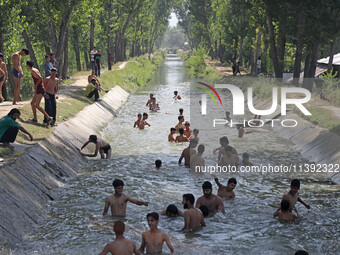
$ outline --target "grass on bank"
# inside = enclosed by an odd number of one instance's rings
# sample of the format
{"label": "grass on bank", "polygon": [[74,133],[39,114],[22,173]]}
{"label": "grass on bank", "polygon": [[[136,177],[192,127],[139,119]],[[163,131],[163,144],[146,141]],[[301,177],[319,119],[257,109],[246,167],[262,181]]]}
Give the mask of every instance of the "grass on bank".
{"label": "grass on bank", "polygon": [[[151,79],[154,72],[163,60],[165,55],[162,51],[152,56],[151,60],[144,56],[137,58],[132,58],[123,69],[117,70],[120,63],[115,64],[113,67],[114,71],[105,71],[99,79],[105,89],[110,89],[118,85],[127,91],[131,92],[144,85]],[[16,141],[23,144],[35,144],[48,137],[50,133],[54,130],[54,127],[47,128],[42,124],[43,116],[40,112],[37,112],[38,119],[38,123],[33,123],[29,121],[33,116],[30,104],[27,104],[20,108],[21,114],[19,122],[25,129],[31,133],[34,138],[32,142],[28,140],[28,136],[19,131]],[[57,123],[67,120],[69,118],[74,116],[86,106],[93,103],[93,99],[88,99],[85,95],[85,89],[83,88],[76,89],[72,89],[72,93],[67,93],[67,97],[61,100],[57,99]],[[10,155],[12,151],[6,148],[0,148],[0,156]],[[61,85],[61,90],[68,89],[64,87],[70,86],[70,80],[65,80],[65,83]],[[74,75],[74,77],[90,74],[89,71],[83,71]],[[45,103],[40,103],[43,108]]]}

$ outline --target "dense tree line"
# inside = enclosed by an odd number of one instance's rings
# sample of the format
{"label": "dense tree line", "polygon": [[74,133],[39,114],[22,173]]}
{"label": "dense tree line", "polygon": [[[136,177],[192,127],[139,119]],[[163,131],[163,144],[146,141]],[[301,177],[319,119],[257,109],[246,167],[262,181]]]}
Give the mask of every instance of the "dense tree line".
{"label": "dense tree line", "polygon": [[[321,0],[276,1],[268,0],[177,0],[175,7],[175,11],[179,19],[179,23],[185,31],[192,49],[204,47],[211,58],[216,58],[224,62],[237,58],[254,72],[256,68],[256,61],[261,55],[263,66],[263,71],[269,73],[273,72],[277,78],[282,78],[283,72],[294,72],[294,78],[300,77],[300,71],[304,70],[305,77],[314,77],[316,62],[320,55],[325,56],[334,54],[336,50],[340,50],[340,45],[337,40],[340,35],[340,6],[338,1],[334,0],[327,1]],[[293,80],[297,84],[297,79]]]}
{"label": "dense tree line", "polygon": [[[95,45],[102,52],[102,63],[107,65],[111,69],[112,63],[125,60],[129,57],[138,56],[145,54],[152,54],[156,40],[167,29],[173,0],[57,0],[53,1],[49,0],[1,0],[0,5],[0,52],[5,54],[8,70],[11,70],[11,54],[25,47],[30,50],[30,58],[38,69],[44,65],[44,56],[54,52],[58,63],[58,72],[60,77],[65,78],[71,70],[85,70],[90,67],[89,53]],[[29,79],[25,75],[23,83],[29,83]],[[11,74],[9,78],[12,87],[14,83]],[[111,52],[112,58],[108,57]]]}

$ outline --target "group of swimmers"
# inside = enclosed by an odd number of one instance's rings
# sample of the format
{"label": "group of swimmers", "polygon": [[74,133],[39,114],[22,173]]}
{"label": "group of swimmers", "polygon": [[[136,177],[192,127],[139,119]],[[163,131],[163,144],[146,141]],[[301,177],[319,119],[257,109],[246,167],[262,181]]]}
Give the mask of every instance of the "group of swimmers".
{"label": "group of swimmers", "polygon": [[[142,234],[142,241],[141,245],[138,249],[133,241],[129,240],[124,237],[125,225],[122,221],[115,222],[113,229],[116,234],[116,240],[106,245],[100,255],[109,253],[122,255],[129,254],[139,254],[143,253],[145,249],[148,254],[161,253],[164,242],[165,242],[173,255],[175,252],[170,240],[169,236],[158,228],[159,218],[159,214],[169,217],[183,217],[184,221],[183,231],[194,231],[206,226],[204,218],[209,217],[213,217],[216,212],[225,213],[224,203],[222,199],[234,199],[237,182],[236,178],[230,178],[224,186],[215,175],[212,175],[218,188],[217,195],[212,194],[213,186],[210,181],[205,181],[202,186],[203,196],[199,197],[195,203],[195,196],[189,193],[183,194],[182,201],[184,212],[180,210],[173,204],[168,205],[165,211],[148,213],[146,217],[150,229]],[[179,109],[178,123],[175,127],[170,129],[170,133],[168,137],[168,142],[189,142],[189,146],[183,150],[178,162],[180,165],[184,158],[184,165],[194,170],[196,166],[204,166],[205,163],[202,157],[205,147],[203,144],[198,145],[199,139],[198,135],[199,129],[190,130],[190,122],[184,122],[183,109]],[[112,216],[126,216],[126,206],[128,201],[129,202],[139,205],[149,206],[149,202],[137,200],[128,195],[123,193],[124,183],[121,179],[114,179],[113,184],[115,192],[106,198],[103,214],[105,217],[110,209]],[[299,217],[295,204],[299,202],[309,209],[311,207],[299,198],[300,180],[294,179],[291,183],[290,189],[287,193],[283,195],[280,207],[274,212],[274,217],[278,217],[282,221],[293,221]],[[220,138],[220,147],[216,148],[213,152],[218,154],[218,159],[219,165],[239,165],[250,166],[255,165],[250,161],[248,153],[243,153],[242,160],[239,160],[238,154],[235,148],[229,145],[229,139],[225,136]],[[111,148],[108,142],[91,134],[88,140],[82,147],[77,149],[80,151],[92,142],[97,146],[93,154],[87,154],[80,152],[83,156],[96,157],[99,151],[101,158],[110,158],[111,154]],[[134,126],[144,130],[145,125],[151,126],[147,123],[148,113],[139,114]],[[150,98],[146,104],[151,110],[160,108],[154,96],[150,93]],[[155,160],[155,170],[161,170],[162,160]],[[180,101],[180,96],[176,93],[174,99]],[[295,254],[309,254],[303,251],[299,251]],[[175,132],[179,132],[178,136],[174,138]],[[296,211],[296,215],[291,212]],[[197,146],[197,153],[195,149]]]}

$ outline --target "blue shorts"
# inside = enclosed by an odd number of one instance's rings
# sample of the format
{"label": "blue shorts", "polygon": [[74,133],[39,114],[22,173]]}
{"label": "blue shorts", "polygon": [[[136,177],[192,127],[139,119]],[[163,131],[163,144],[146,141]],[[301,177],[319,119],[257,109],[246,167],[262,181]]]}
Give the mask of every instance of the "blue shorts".
{"label": "blue shorts", "polygon": [[15,69],[13,69],[12,72],[13,76],[17,78],[21,78],[20,73]]}

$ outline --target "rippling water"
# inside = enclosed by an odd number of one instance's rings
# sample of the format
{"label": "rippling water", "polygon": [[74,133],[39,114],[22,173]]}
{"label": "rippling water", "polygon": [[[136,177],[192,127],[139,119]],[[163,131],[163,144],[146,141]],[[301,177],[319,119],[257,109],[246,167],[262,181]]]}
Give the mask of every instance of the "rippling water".
{"label": "rippling water", "polygon": [[[147,230],[146,213],[153,211],[161,212],[169,203],[174,203],[181,209],[182,193],[193,193],[197,199],[202,193],[201,186],[204,181],[213,179],[207,174],[192,173],[186,167],[177,165],[178,157],[187,144],[168,144],[167,137],[170,127],[177,125],[178,108],[183,108],[185,117],[189,120],[189,81],[185,76],[183,64],[178,57],[169,56],[156,73],[153,81],[144,89],[133,94],[119,113],[119,117],[111,122],[102,132],[102,136],[110,142],[113,149],[112,161],[90,161],[89,166],[79,178],[70,180],[66,188],[61,190],[62,198],[49,204],[47,218],[27,235],[27,240],[22,248],[12,254],[99,254],[105,245],[114,239],[112,228],[115,219],[109,216],[103,218],[102,213],[106,196],[113,193],[112,180],[119,177],[125,181],[124,192],[140,200],[150,201],[149,207],[128,204],[127,209],[125,236],[140,245],[142,232]],[[340,234],[340,187],[323,180],[322,176],[301,174],[284,174],[237,173],[233,174],[219,174],[219,179],[225,183],[230,176],[237,177],[236,197],[235,201],[224,201],[227,215],[217,214],[212,218],[206,219],[207,227],[195,233],[185,233],[180,231],[184,224],[183,218],[171,219],[161,217],[159,227],[169,234],[177,254],[292,254],[299,249],[305,249],[311,254],[340,254],[339,238]],[[200,140],[207,146],[204,155],[207,164],[215,164],[217,156],[212,154],[212,150],[218,146],[219,137],[227,135],[231,143],[241,154],[246,151],[250,153],[252,161],[256,164],[297,164],[306,162],[294,148],[293,144],[280,138],[267,127],[259,133],[248,134],[242,139],[238,139],[236,130],[222,126],[213,131],[204,127],[200,128]],[[300,197],[312,206],[309,211],[300,204],[296,205],[303,219],[289,224],[282,224],[272,217],[284,192],[288,189],[292,178],[300,178],[301,184]],[[132,129],[138,113],[148,112],[145,106],[149,93],[154,93],[161,106],[160,113],[150,113],[148,121],[152,126],[144,130]],[[175,103],[172,99],[174,89],[178,90],[183,97],[182,101]],[[158,158],[164,162],[161,171],[154,171],[154,162]],[[164,245],[163,254],[169,254],[168,248]],[[218,187],[214,184],[214,194]]]}

